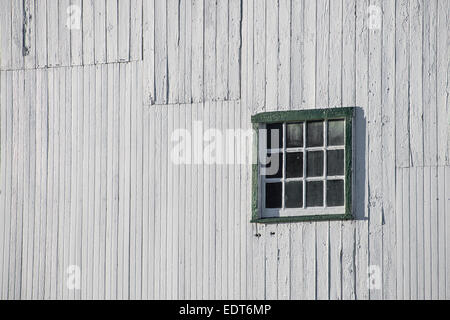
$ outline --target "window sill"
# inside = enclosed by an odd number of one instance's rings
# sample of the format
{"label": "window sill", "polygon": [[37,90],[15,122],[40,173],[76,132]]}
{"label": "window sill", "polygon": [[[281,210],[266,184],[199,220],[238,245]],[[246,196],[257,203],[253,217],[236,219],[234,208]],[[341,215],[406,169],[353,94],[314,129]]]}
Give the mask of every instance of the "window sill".
{"label": "window sill", "polygon": [[352,220],[355,218],[351,215],[341,214],[343,215],[323,215],[305,216],[287,217],[265,218],[252,219],[250,223],[269,224],[279,224],[286,223],[303,222],[326,221],[345,221]]}

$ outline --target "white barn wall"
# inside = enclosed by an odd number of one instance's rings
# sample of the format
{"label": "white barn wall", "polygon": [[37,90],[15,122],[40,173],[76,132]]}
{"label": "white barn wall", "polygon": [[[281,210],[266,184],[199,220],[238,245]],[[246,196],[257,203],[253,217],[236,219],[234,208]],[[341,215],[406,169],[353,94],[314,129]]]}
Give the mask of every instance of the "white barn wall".
{"label": "white barn wall", "polygon": [[[20,1],[0,0],[0,49],[1,164],[0,173],[0,299],[203,299],[249,298],[262,299],[448,299],[450,295],[450,160],[448,95],[450,1],[311,0],[261,0],[200,1],[120,0]],[[251,128],[250,115],[264,111],[336,107],[358,106],[355,122],[354,221],[263,225],[250,224],[251,198],[251,170],[249,165],[176,165],[170,160],[172,131],[181,127],[193,131],[194,121],[202,121],[204,128]],[[81,30],[69,30],[64,26],[67,4],[79,5],[82,9]],[[81,290],[68,290],[66,270],[73,264],[81,267]],[[381,289],[368,290],[367,268],[372,265],[379,266],[382,276]],[[369,28],[369,6],[381,7],[383,14],[379,30]],[[250,158],[250,148],[238,150]]]}

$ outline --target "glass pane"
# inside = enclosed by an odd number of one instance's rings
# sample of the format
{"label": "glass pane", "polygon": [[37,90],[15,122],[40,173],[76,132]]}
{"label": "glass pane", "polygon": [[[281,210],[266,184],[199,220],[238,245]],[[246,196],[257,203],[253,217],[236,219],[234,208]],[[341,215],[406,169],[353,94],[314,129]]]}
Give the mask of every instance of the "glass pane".
{"label": "glass pane", "polygon": [[323,131],[324,131],[323,127],[324,123],[321,121],[319,122],[308,122],[307,125],[307,147],[319,147],[324,146],[324,140]]}
{"label": "glass pane", "polygon": [[[283,148],[282,142],[283,136],[283,126],[280,122],[276,124],[267,124],[267,148],[270,149],[279,149]],[[278,146],[277,143],[277,139],[278,141]],[[274,141],[271,140],[274,139]]]}
{"label": "glass pane", "polygon": [[300,153],[287,153],[286,156],[286,177],[289,178],[298,178],[303,177],[303,153],[299,152]]}
{"label": "glass pane", "polygon": [[281,182],[279,183],[272,183],[266,184],[266,208],[272,209],[275,208],[281,208],[282,206],[282,184]]}
{"label": "glass pane", "polygon": [[313,182],[307,182],[306,196],[307,200],[307,207],[323,207],[323,181],[315,181]]}
{"label": "glass pane", "polygon": [[328,145],[331,146],[342,146],[345,144],[344,141],[344,127],[345,121],[343,120],[334,120],[328,122]]}
{"label": "glass pane", "polygon": [[286,127],[287,133],[287,148],[299,148],[303,147],[303,124],[301,123],[295,123],[291,124],[287,124],[287,129]]}
{"label": "glass pane", "polygon": [[283,162],[283,154],[281,153],[273,153],[267,155],[268,158],[264,160],[268,162],[267,163],[264,167],[266,171],[262,173],[264,174],[265,172],[266,178],[282,178]]}
{"label": "glass pane", "polygon": [[303,182],[299,181],[300,182],[292,182],[286,183],[285,190],[285,207],[288,208],[302,208],[303,206]]}
{"label": "glass pane", "polygon": [[344,154],[345,154],[344,150],[333,150],[331,151],[327,151],[327,175],[330,176],[340,176],[344,175]]}
{"label": "glass pane", "polygon": [[340,180],[336,180],[338,181],[327,181],[327,206],[329,207],[333,207],[344,206],[344,181]]}
{"label": "glass pane", "polygon": [[307,176],[310,177],[319,177],[323,176],[324,162],[324,156],[323,151],[316,151],[312,152],[308,152],[307,155]]}

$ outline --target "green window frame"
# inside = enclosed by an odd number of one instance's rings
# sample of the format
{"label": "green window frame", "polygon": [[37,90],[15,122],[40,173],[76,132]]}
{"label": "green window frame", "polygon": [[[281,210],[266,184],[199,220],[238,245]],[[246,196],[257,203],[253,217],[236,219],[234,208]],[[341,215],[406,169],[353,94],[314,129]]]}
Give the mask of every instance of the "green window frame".
{"label": "green window frame", "polygon": [[[353,120],[356,108],[351,107],[341,108],[317,109],[283,111],[267,112],[254,115],[251,119],[254,133],[252,176],[252,218],[251,223],[261,223],[265,224],[278,223],[287,223],[309,221],[320,221],[349,220],[353,219],[352,203],[353,167]],[[303,168],[304,175],[299,180],[303,187],[302,208],[290,211],[285,206],[285,192],[286,186],[290,181],[286,176],[286,157],[289,152],[286,148],[286,126],[293,124],[298,124],[303,126],[306,135],[306,128],[312,122],[323,122],[324,134],[322,150],[325,158],[322,163],[327,163],[326,157],[327,151],[333,151],[327,142],[328,128],[329,121],[344,121],[344,145],[339,148],[344,150],[344,175],[340,178],[344,180],[344,205],[336,208],[327,208],[326,192],[328,183],[335,178],[328,178],[328,173],[323,169],[321,179],[324,192],[322,199],[323,207],[306,207],[306,186],[309,181]],[[260,136],[267,134],[264,129],[271,125],[282,125],[282,145],[278,152],[282,153],[282,178],[278,184],[282,184],[281,200],[283,204],[279,212],[285,213],[290,212],[287,216],[283,215],[275,216],[265,214],[271,210],[266,208],[266,202],[265,198],[267,193],[265,189],[269,179],[262,175],[261,170],[262,165],[260,157],[261,151]],[[302,154],[303,159],[305,159],[308,153],[313,152],[315,148],[307,148],[306,138],[303,134],[303,145],[298,152]],[[264,155],[270,152],[268,147],[267,151],[263,150]],[[303,161],[305,167],[307,160]]]}

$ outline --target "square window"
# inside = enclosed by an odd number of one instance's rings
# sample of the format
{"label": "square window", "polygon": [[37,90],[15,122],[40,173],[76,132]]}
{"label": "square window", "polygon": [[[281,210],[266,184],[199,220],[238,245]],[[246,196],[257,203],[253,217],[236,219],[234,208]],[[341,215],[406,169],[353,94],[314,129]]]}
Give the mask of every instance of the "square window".
{"label": "square window", "polygon": [[322,121],[318,122],[308,122],[307,125],[307,136],[306,134],[307,147],[320,147],[324,146],[324,123],[325,122]]}
{"label": "square window", "polygon": [[283,124],[279,123],[275,123],[277,124],[267,124],[267,148],[270,149],[282,149],[283,147]]}
{"label": "square window", "polygon": [[303,177],[303,153],[299,152],[294,152],[296,153],[287,153],[286,156],[286,178],[298,178]]}
{"label": "square window", "polygon": [[293,182],[290,182],[286,183],[285,198],[285,204],[286,208],[302,208],[303,206],[303,182],[301,181],[297,181]]}
{"label": "square window", "polygon": [[267,153],[267,158],[265,159],[265,163],[266,163],[264,167],[265,168],[265,172],[264,172],[267,178],[280,178],[282,177],[283,167],[283,153],[269,153],[268,155]]}
{"label": "square window", "polygon": [[324,205],[323,196],[324,189],[323,188],[323,181],[315,181],[311,182],[307,183],[306,193],[307,203],[307,207],[321,207]]}
{"label": "square window", "polygon": [[345,171],[344,166],[344,158],[345,154],[344,150],[329,150],[331,151],[327,151],[327,175],[330,176],[343,176]]}
{"label": "square window", "polygon": [[328,122],[328,146],[343,146],[344,144],[344,128],[345,122],[342,120],[334,120]]}
{"label": "square window", "polygon": [[303,147],[303,123],[291,123],[293,124],[288,124],[286,125],[287,141],[287,148],[299,148]]}
{"label": "square window", "polygon": [[282,183],[268,183],[266,186],[266,208],[272,209],[281,208],[282,206]]}
{"label": "square window", "polygon": [[308,152],[307,155],[307,177],[319,177],[323,176],[324,171],[324,152],[322,151],[315,151],[313,152]]}
{"label": "square window", "polygon": [[[351,185],[352,177],[352,125],[354,113],[354,108],[341,108],[339,109],[324,109],[272,112],[263,113],[253,116],[254,130],[267,130],[267,136],[254,135],[258,138],[262,137],[258,145],[258,150],[254,154],[258,156],[258,162],[253,167],[253,185],[257,192],[253,192],[253,222],[274,223],[299,221],[324,220],[328,216],[332,219],[352,219]],[[267,146],[263,141],[268,140]]]}
{"label": "square window", "polygon": [[327,206],[330,207],[336,207],[343,206],[344,204],[344,181],[342,180],[329,180],[331,181],[327,181]]}

